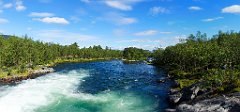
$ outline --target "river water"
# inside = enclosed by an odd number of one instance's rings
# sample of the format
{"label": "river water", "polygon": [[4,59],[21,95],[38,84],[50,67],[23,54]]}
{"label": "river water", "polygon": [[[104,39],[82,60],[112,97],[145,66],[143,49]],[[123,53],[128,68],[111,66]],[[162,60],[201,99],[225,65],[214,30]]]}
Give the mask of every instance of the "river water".
{"label": "river water", "polygon": [[168,107],[167,99],[167,95],[171,82],[161,83],[157,83],[156,80],[165,77],[164,71],[153,66],[142,63],[130,64],[124,64],[122,61],[116,60],[111,61],[94,62],[84,63],[75,63],[61,64],[55,67],[56,72],[52,73],[33,79],[26,80],[14,85],[4,85],[0,86],[0,112],[160,112]]}

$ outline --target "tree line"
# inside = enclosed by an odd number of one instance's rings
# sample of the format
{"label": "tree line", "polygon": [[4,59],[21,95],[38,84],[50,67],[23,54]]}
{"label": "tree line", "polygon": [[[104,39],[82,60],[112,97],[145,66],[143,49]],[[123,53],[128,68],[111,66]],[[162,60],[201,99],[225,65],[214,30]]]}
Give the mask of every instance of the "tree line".
{"label": "tree line", "polygon": [[132,60],[146,60],[148,56],[152,55],[151,54],[151,52],[147,50],[144,50],[140,48],[132,47],[127,47],[129,48],[125,48],[123,52],[123,56],[125,59]]}
{"label": "tree line", "polygon": [[5,35],[0,35],[0,68],[17,67],[21,66],[26,67],[30,66],[43,65],[48,64],[56,60],[74,59],[85,58],[83,59],[102,58],[108,59],[117,58],[124,58],[130,60],[144,60],[150,55],[149,51],[134,47],[125,48],[124,50],[114,50],[107,46],[103,49],[102,46],[98,45],[91,46],[87,48],[86,47],[82,48],[79,48],[78,44],[76,42],[70,45],[62,45],[49,42],[35,41],[27,36],[21,37]]}
{"label": "tree line", "polygon": [[77,43],[74,43],[70,45],[63,45],[52,43],[47,43],[39,41],[35,41],[30,38],[26,36],[22,38],[20,38],[16,36],[0,36],[0,68],[6,67],[34,65],[42,65],[50,63],[55,60],[58,59],[66,59],[87,58],[121,58],[122,56],[122,52],[118,50],[113,50],[109,47],[103,48],[99,45],[86,48],[85,47],[80,49]]}
{"label": "tree line", "polygon": [[164,49],[157,49],[152,53],[155,58],[155,64],[162,66],[168,70],[169,74],[181,80],[182,79],[184,83],[189,84],[196,82],[205,82],[206,86],[210,88],[215,88],[219,91],[226,91],[234,89],[239,91],[240,83],[240,32],[225,32],[219,31],[219,33],[211,38],[208,38],[206,34],[198,31],[196,35],[191,34],[187,39],[176,45],[167,47]]}

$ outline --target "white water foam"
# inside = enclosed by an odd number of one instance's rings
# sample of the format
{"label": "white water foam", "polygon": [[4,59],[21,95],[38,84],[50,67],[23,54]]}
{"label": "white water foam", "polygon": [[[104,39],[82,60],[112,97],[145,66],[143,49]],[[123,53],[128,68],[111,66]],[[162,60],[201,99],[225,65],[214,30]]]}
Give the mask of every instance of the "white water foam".
{"label": "white water foam", "polygon": [[40,77],[36,79],[26,80],[24,81],[20,84],[16,86],[4,88],[4,89],[5,90],[0,92],[0,111],[3,112],[31,112],[38,107],[47,105],[57,100],[57,94],[68,95],[68,94],[72,94],[73,92],[76,88],[75,87],[80,83],[80,79],[85,77],[88,76],[88,72],[83,70],[80,71],[71,71],[64,75],[63,74],[53,73],[47,75],[43,77]]}
{"label": "white water foam", "polygon": [[[78,107],[74,110],[70,110],[74,108],[67,108],[73,102],[66,102],[73,100],[77,102],[83,102],[89,104],[91,108],[92,105],[97,107],[99,112],[141,112],[150,112],[158,105],[152,105],[146,104],[146,101],[143,101],[138,97],[130,93],[123,94],[119,94],[114,92],[108,91],[98,94],[94,95],[80,92],[76,93],[75,89],[76,90],[78,86],[83,80],[83,78],[87,77],[89,73],[85,70],[75,70],[62,74],[56,73],[52,73],[45,76],[34,79],[24,81],[20,84],[15,86],[4,86],[2,87],[4,91],[0,91],[0,112],[29,112],[42,111],[46,112],[50,110],[56,108],[60,108],[58,107],[65,109],[65,108],[61,106],[68,106],[66,107],[68,112],[78,112],[82,109],[88,109],[88,107]],[[54,110],[58,112],[62,110]]]}

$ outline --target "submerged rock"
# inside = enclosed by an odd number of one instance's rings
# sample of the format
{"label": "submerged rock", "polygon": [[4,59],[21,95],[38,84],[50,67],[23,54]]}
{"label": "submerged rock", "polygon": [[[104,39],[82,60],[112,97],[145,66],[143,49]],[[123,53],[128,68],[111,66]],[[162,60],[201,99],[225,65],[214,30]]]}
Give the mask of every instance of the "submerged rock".
{"label": "submerged rock", "polygon": [[209,97],[209,93],[211,93],[211,91],[204,89],[201,88],[201,84],[203,83],[196,83],[179,91],[175,91],[171,90],[172,91],[172,95],[169,96],[170,100],[173,104],[180,104],[176,107],[176,111],[179,112],[240,112],[240,93],[235,93],[226,95],[218,96],[214,96],[210,95]]}

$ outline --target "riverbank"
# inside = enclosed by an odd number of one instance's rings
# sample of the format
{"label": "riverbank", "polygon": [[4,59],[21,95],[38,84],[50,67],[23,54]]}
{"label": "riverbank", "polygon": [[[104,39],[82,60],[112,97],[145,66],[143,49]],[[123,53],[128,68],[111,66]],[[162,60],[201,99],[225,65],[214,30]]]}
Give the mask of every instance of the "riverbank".
{"label": "riverbank", "polygon": [[178,107],[177,105],[176,111],[181,112],[197,112],[195,111],[202,112],[239,112],[240,108],[240,94],[239,92],[237,93],[225,94],[212,97],[213,98],[205,98],[201,100],[197,100],[187,103],[181,103]]}
{"label": "riverbank", "polygon": [[181,89],[178,88],[180,88],[180,84],[176,81],[175,80],[175,84],[172,88],[169,93],[169,103],[175,108],[173,109],[166,109],[167,112],[176,112],[174,111],[181,112],[197,112],[195,111],[202,112],[212,112],[210,111],[219,112],[236,112],[240,110],[240,92],[235,92],[231,91],[222,93],[217,91],[213,89],[208,89],[204,87],[204,82],[198,82],[190,85]]}
{"label": "riverbank", "polygon": [[90,59],[81,58],[77,59],[59,59],[55,60],[52,62],[48,64],[42,65],[38,65],[32,68],[26,68],[21,72],[20,72],[16,69],[11,68],[7,70],[11,72],[8,72],[1,70],[0,75],[0,83],[4,83],[6,84],[19,82],[23,80],[31,79],[44,75],[48,73],[51,73],[55,71],[53,68],[55,66],[62,63],[82,63],[86,62],[101,61],[111,60],[113,58],[92,58]]}
{"label": "riverbank", "polygon": [[[225,69],[222,70],[216,69],[220,72],[204,72],[197,75],[200,76],[206,76],[206,77],[197,77],[183,71],[171,69],[168,67],[164,66],[160,66],[158,67],[162,68],[167,71],[168,75],[168,78],[174,81],[174,83],[169,92],[168,100],[171,108],[164,110],[167,112],[213,112],[211,111],[218,112],[236,112],[240,111],[240,91],[239,86],[235,85],[240,85],[238,77],[233,76],[237,73],[236,71],[240,69]],[[237,81],[232,80],[237,78]],[[209,75],[207,76],[206,75],[207,73]],[[230,83],[225,83],[225,82],[229,82]]]}
{"label": "riverbank", "polygon": [[0,79],[0,83],[14,83],[22,81],[22,80],[33,79],[40,76],[45,75],[45,74],[54,72],[54,69],[53,68],[45,67],[40,68],[42,69],[30,70],[24,73],[16,74],[18,75],[13,75],[1,78]]}

